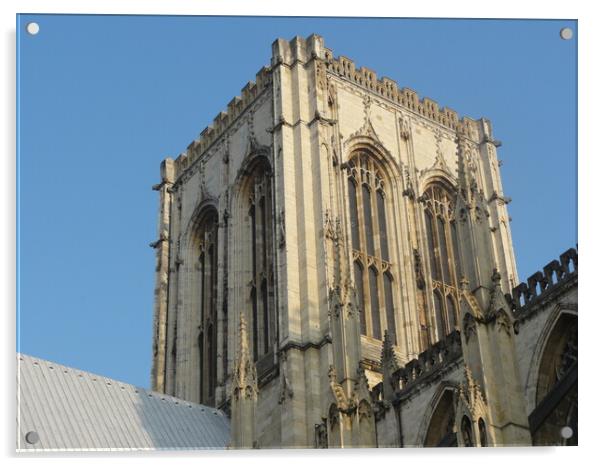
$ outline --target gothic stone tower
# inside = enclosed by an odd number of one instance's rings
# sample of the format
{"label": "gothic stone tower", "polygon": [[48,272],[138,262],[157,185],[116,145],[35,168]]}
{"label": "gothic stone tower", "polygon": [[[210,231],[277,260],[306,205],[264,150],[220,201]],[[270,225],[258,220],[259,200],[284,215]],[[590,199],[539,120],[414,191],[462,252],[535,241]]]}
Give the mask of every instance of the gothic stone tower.
{"label": "gothic stone tower", "polygon": [[[504,296],[516,285],[516,270],[507,211],[491,124],[485,119],[459,118],[456,113],[385,78],[377,79],[376,74],[325,48],[321,36],[274,41],[271,61],[179,157],[165,159],[161,167],[159,233],[156,270],[153,389],[193,401],[220,407],[232,414],[232,447],[318,447],[393,446],[438,443],[453,433],[450,444],[525,445],[531,442],[517,366],[511,310]],[[440,391],[439,404],[454,406],[450,420],[437,410],[430,418],[442,417],[438,428],[422,420],[427,401],[392,400],[393,392],[409,381],[393,377],[403,365],[406,376],[416,379],[425,368],[411,365],[429,355],[431,366],[445,362],[446,383],[431,389]],[[408,421],[422,434],[408,434]]]}

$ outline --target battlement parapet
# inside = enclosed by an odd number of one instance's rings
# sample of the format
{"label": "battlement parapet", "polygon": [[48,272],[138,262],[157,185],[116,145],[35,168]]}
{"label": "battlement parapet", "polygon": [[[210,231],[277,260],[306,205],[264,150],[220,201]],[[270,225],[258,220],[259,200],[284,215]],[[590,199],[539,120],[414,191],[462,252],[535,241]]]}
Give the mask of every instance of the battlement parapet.
{"label": "battlement parapet", "polygon": [[[417,358],[410,361],[404,366],[394,371],[391,376],[391,382],[397,398],[421,382],[427,380],[431,376],[458,359],[462,354],[462,350],[461,339],[459,329],[454,331],[441,340],[431,346],[421,353]],[[381,382],[372,388],[372,397],[374,401],[382,400],[383,387]]]}
{"label": "battlement parapet", "polygon": [[229,103],[226,110],[221,112],[214,118],[213,122],[200,133],[199,137],[190,143],[186,151],[176,158],[175,165],[177,175],[181,174],[185,170],[218,139],[223,135],[226,130],[246,109],[262,92],[263,90],[271,84],[271,72],[270,68],[264,66],[256,75],[255,81],[250,81],[242,88],[240,96],[234,97]]}
{"label": "battlement parapet", "polygon": [[575,248],[571,248],[561,254],[559,260],[553,260],[544,267],[543,271],[539,271],[535,273],[528,278],[526,283],[521,283],[513,289],[511,294],[506,294],[506,299],[515,315],[523,313],[541,299],[577,275],[578,269],[578,253]]}
{"label": "battlement parapet", "polygon": [[316,34],[312,34],[305,39],[297,35],[289,41],[285,39],[280,38],[274,41],[272,45],[272,56],[271,63],[272,67],[276,66],[280,64],[285,64],[291,66],[297,63],[306,63],[314,58],[324,59],[325,55],[324,42],[322,37]]}
{"label": "battlement parapet", "polygon": [[422,116],[455,131],[462,126],[476,126],[476,121],[468,117],[460,118],[456,111],[447,107],[440,108],[437,102],[427,97],[420,99],[417,93],[409,88],[400,88],[396,82],[387,77],[377,78],[377,74],[371,69],[363,67],[357,69],[355,63],[345,56],[334,57],[333,52],[326,47],[324,54],[327,70],[350,81]]}
{"label": "battlement parapet", "polygon": [[478,134],[487,133],[486,128],[490,131],[489,122],[481,124],[477,121],[467,117],[460,118],[457,112],[447,107],[440,108],[437,102],[427,97],[421,99],[414,90],[407,88],[400,88],[394,80],[386,77],[378,78],[376,72],[366,67],[356,68],[355,62],[344,56],[334,57],[332,50],[325,47],[323,37],[313,34],[305,39],[297,36],[289,41],[278,38],[272,45],[271,67],[264,66],[256,75],[255,81],[251,81],[241,90],[241,94],[230,101],[226,110],[219,113],[214,119],[187,148],[175,161],[176,178],[193,164],[210,146],[224,134],[227,129],[272,82],[272,69],[281,64],[292,66],[298,63],[304,64],[314,59],[320,60],[329,72],[344,78],[376,94],[423,117],[448,128],[468,135],[474,132]]}
{"label": "battlement parapet", "polygon": [[323,43],[323,37],[313,34],[306,39],[297,36],[291,40],[277,39],[272,45],[272,52],[271,67],[265,66],[256,74],[255,81],[250,81],[242,88],[240,96],[234,97],[229,103],[226,110],[221,112],[214,118],[213,122],[200,133],[199,137],[190,143],[186,151],[175,160],[175,166],[177,175],[182,173],[196,160],[218,139],[224,134],[226,130],[272,82],[272,68],[281,63],[292,65],[298,62],[304,63],[315,58],[324,58]]}

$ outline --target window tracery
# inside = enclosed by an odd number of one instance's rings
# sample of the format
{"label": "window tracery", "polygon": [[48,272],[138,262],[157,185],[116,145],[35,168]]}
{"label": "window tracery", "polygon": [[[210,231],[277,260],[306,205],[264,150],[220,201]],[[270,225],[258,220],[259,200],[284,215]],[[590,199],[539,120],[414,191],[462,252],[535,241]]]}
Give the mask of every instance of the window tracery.
{"label": "window tracery", "polygon": [[267,166],[263,164],[258,166],[253,172],[250,178],[248,204],[248,215],[250,226],[251,256],[251,272],[250,291],[253,351],[254,360],[257,361],[266,355],[271,353],[271,344],[275,337],[275,323],[273,295],[272,256],[273,234],[271,226],[273,222],[271,180]]}
{"label": "window tracery", "polygon": [[441,339],[458,327],[458,309],[459,283],[461,276],[461,263],[456,224],[454,216],[455,197],[440,184],[433,184],[426,189],[423,197],[425,214],[426,235],[433,291],[435,318],[438,336]]}
{"label": "window tracery", "polygon": [[360,310],[360,329],[362,334],[381,340],[385,327],[396,343],[395,318],[394,279],[389,256],[388,223],[388,185],[378,164],[369,152],[362,151],[354,154],[347,165],[347,177],[349,206],[354,278]]}
{"label": "window tracery", "polygon": [[463,444],[464,447],[471,447],[475,446],[474,441],[472,426],[472,424],[470,420],[467,416],[463,416],[461,423],[461,429]]}
{"label": "window tracery", "polygon": [[217,252],[218,216],[216,210],[210,209],[202,218],[198,229],[199,241],[199,254],[198,258],[200,273],[200,330],[198,339],[199,353],[199,402],[211,405],[215,403],[215,391],[217,379]]}

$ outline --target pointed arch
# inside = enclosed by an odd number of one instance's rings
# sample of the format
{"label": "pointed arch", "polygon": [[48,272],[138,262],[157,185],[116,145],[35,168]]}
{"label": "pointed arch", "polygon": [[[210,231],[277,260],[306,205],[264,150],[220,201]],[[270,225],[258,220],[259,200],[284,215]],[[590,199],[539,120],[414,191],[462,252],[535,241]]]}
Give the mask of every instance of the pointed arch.
{"label": "pointed arch", "polygon": [[[534,445],[577,445],[577,360],[578,356],[577,347],[577,313],[556,310],[546,326],[543,343],[538,355],[538,365],[536,366],[535,407],[528,417]],[[574,435],[568,439],[561,438],[560,431],[565,426],[571,426]]]}
{"label": "pointed arch", "polygon": [[233,305],[248,310],[251,346],[254,362],[265,361],[257,366],[268,371],[273,365],[273,345],[276,339],[275,293],[274,284],[275,228],[273,172],[269,148],[260,148],[246,157],[236,177],[235,189],[232,201],[232,215],[237,227],[233,234],[232,263],[235,293]]}
{"label": "pointed arch", "polygon": [[363,399],[358,403],[357,413],[359,428],[359,445],[356,447],[365,448],[376,447],[376,432],[374,416],[371,404],[367,400]]}
{"label": "pointed arch", "polygon": [[482,417],[478,419],[479,438],[479,442],[481,447],[486,447],[489,445],[488,438],[487,430],[485,422]]}
{"label": "pointed arch", "polygon": [[474,447],[475,445],[474,435],[472,426],[472,422],[468,416],[465,415],[462,417],[460,429],[461,427],[462,446],[467,447]]}
{"label": "pointed arch", "polygon": [[426,447],[446,447],[457,446],[457,436],[455,430],[456,406],[456,401],[457,386],[447,383],[443,383],[438,388],[429,404],[420,430],[421,440],[420,444]]}
{"label": "pointed arch", "polygon": [[383,327],[390,328],[394,341],[398,341],[395,325],[395,314],[401,307],[397,301],[398,295],[392,287],[394,283],[401,283],[395,279],[399,272],[398,265],[391,262],[395,245],[393,241],[394,235],[396,204],[396,183],[400,174],[399,166],[378,142],[366,135],[352,137],[346,144],[350,154],[342,168],[347,171],[347,199],[349,226],[355,283],[361,316],[361,334],[380,340],[383,334]]}
{"label": "pointed arch", "polygon": [[421,197],[424,213],[425,235],[425,242],[427,246],[428,266],[432,283],[434,311],[437,323],[437,338],[442,339],[457,327],[457,316],[459,288],[459,282],[462,275],[460,252],[455,218],[456,202],[456,195],[451,182],[439,174],[429,178],[426,183]]}
{"label": "pointed arch", "polygon": [[192,279],[191,283],[192,291],[187,306],[192,314],[190,322],[198,322],[198,333],[196,341],[192,345],[191,351],[197,361],[196,381],[193,385],[198,387],[196,393],[199,403],[214,405],[216,400],[215,391],[217,384],[217,332],[219,323],[217,305],[218,263],[218,212],[212,200],[206,200],[197,206],[197,214],[189,224],[190,231],[185,243],[186,259]]}
{"label": "pointed arch", "polygon": [[328,435],[329,447],[334,447],[334,448],[342,446],[341,430],[340,421],[340,413],[337,405],[333,403],[330,405],[328,415],[328,426],[329,430]]}

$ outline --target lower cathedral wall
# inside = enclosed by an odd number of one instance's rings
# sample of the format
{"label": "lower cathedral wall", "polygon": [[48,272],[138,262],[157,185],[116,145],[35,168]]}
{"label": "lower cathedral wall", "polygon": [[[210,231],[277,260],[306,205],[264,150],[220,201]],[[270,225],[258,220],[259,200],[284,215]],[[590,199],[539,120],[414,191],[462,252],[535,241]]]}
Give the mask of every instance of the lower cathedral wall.
{"label": "lower cathedral wall", "polygon": [[565,292],[533,309],[524,320],[521,320],[517,326],[518,333],[515,338],[517,359],[521,383],[524,389],[527,414],[531,413],[535,407],[538,376],[543,349],[558,317],[563,313],[577,313],[577,286]]}
{"label": "lower cathedral wall", "polygon": [[400,410],[402,429],[403,442],[405,447],[416,447],[423,446],[423,443],[429,423],[431,414],[436,407],[437,402],[444,386],[460,384],[464,378],[462,365],[458,364],[452,370],[439,379],[429,384],[425,384],[416,388],[411,395],[401,401]]}
{"label": "lower cathedral wall", "polygon": [[257,446],[260,448],[269,448],[280,447],[281,443],[281,411],[279,401],[279,379],[276,377],[260,388],[257,404],[256,421],[257,435]]}

